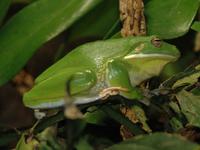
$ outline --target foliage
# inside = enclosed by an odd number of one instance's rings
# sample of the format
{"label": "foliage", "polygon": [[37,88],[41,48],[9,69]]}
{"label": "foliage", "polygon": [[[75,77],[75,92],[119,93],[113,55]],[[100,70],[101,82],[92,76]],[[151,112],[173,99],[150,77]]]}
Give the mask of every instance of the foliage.
{"label": "foliage", "polygon": [[183,150],[181,149],[188,150],[196,150],[200,149],[199,145],[192,143],[191,143],[183,138],[179,136],[175,135],[170,135],[166,133],[154,133],[154,134],[143,136],[139,136],[132,139],[130,139],[119,144],[113,146],[107,149],[108,150],[119,150],[123,149],[130,150],[134,149],[141,150]]}
{"label": "foliage", "polygon": [[[131,101],[119,96],[114,96],[108,99],[105,103],[97,102],[78,106],[84,115],[82,120],[72,120],[65,118],[62,109],[57,113],[53,112],[51,116],[43,119],[37,124],[31,130],[29,126],[19,129],[18,133],[4,126],[0,132],[0,147],[5,148],[16,147],[17,150],[26,149],[71,149],[75,148],[78,150],[102,149],[107,148],[107,150],[127,149],[148,150],[161,150],[186,149],[195,150],[200,149],[198,136],[200,131],[193,131],[192,138],[181,131],[190,127],[200,128],[200,116],[199,112],[200,102],[200,64],[200,58],[199,51],[193,51],[194,43],[196,35],[200,33],[199,12],[199,0],[146,0],[144,9],[147,23],[147,35],[156,35],[160,38],[178,47],[182,54],[180,59],[176,62],[168,65],[161,75],[144,82],[138,88],[142,90],[145,99],[138,101]],[[64,37],[57,45],[52,61],[56,62],[76,46],[81,45],[89,41],[103,40],[111,38],[117,37],[121,28],[118,6],[118,0],[28,0],[0,0],[0,7],[0,83],[1,86],[11,83],[14,76],[24,68],[27,68],[29,61],[43,45],[53,41],[60,36]],[[125,106],[133,110],[132,118],[126,117],[122,112],[122,106]],[[12,8],[18,5],[23,6],[11,16]],[[122,142],[128,135],[137,137]],[[125,135],[120,133],[123,127],[126,129]],[[184,136],[189,139],[182,138],[180,134]],[[47,56],[42,56],[44,60]],[[162,133],[153,133],[158,131]],[[180,135],[172,135],[175,133]],[[168,132],[173,134],[163,133]]]}

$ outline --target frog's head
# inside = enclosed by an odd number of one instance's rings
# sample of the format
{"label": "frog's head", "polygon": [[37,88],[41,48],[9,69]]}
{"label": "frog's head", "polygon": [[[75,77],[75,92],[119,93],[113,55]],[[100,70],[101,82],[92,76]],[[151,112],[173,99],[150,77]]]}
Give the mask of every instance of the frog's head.
{"label": "frog's head", "polygon": [[[130,43],[132,47],[129,52],[129,53],[124,56],[124,61],[136,72],[138,77],[133,77],[140,82],[140,81],[153,76],[159,75],[164,66],[170,62],[172,62],[178,59],[180,55],[180,54],[177,48],[173,45],[167,43],[161,40],[155,36],[146,36],[148,37],[143,37],[133,38],[135,37],[130,38]],[[144,79],[139,79],[140,77],[141,75]]]}

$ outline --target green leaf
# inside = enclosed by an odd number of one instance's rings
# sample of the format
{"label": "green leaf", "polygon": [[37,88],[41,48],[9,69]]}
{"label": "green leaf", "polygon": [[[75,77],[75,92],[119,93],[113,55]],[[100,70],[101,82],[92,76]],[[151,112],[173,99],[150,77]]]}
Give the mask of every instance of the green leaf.
{"label": "green leaf", "polygon": [[184,150],[199,150],[200,148],[200,146],[194,143],[192,143],[179,136],[175,135],[172,135],[164,133],[156,133],[149,135],[141,136],[133,137],[135,138],[119,143],[121,144],[117,144],[106,149],[107,150],[123,150],[121,149],[130,150]]}
{"label": "green leaf", "polygon": [[0,23],[1,23],[8,9],[11,2],[11,0],[0,0]]}
{"label": "green leaf", "polygon": [[172,89],[186,85],[191,85],[198,81],[198,79],[200,76],[200,69],[199,67],[200,65],[198,65],[194,67],[190,67],[184,70],[184,71],[177,74],[176,74],[162,83],[159,88],[160,89],[161,89],[174,88]]}
{"label": "green leaf", "polygon": [[101,125],[105,125],[106,123],[107,118],[108,120],[108,116],[101,110],[102,109],[95,106],[90,107],[88,108],[86,113],[84,115],[84,121],[88,122],[86,123]]}
{"label": "green leaf", "polygon": [[32,139],[27,142],[26,139],[27,134],[25,133],[21,135],[21,137],[18,142],[15,149],[18,150],[32,150],[36,147],[38,146],[39,142],[37,140],[33,139]]}
{"label": "green leaf", "polygon": [[14,76],[25,64],[33,54],[37,48],[38,48],[44,43],[51,39],[67,28],[78,19],[102,1],[103,0],[55,0],[57,1],[49,0],[39,0],[24,8],[24,9],[15,15],[0,31],[0,45],[1,49],[0,54],[0,86],[6,82]]}
{"label": "green leaf", "polygon": [[79,20],[70,28],[70,31],[68,35],[68,42],[72,42],[75,40],[85,39],[99,38],[103,38],[104,36],[117,20],[119,20],[119,11],[118,0],[108,0],[110,1],[104,0],[101,4]]}
{"label": "green leaf", "polygon": [[76,149],[77,150],[104,150],[104,148],[109,146],[113,145],[113,143],[110,139],[106,137],[106,134],[102,137],[103,136],[93,135],[93,133],[91,134],[87,134],[79,137],[78,143],[77,141],[74,145]]}
{"label": "green leaf", "polygon": [[30,3],[35,1],[37,0],[12,0],[13,3],[21,3],[25,4]]}
{"label": "green leaf", "polygon": [[89,144],[88,139],[89,138],[87,134],[86,136],[80,138],[80,141],[79,139],[78,143],[75,144],[75,148],[78,150],[93,150],[92,146]]}
{"label": "green leaf", "polygon": [[141,124],[143,130],[144,130],[149,133],[152,132],[152,131],[148,124],[147,125],[147,120],[148,120],[144,111],[142,107],[137,105],[133,105],[132,107],[131,105],[131,109],[135,115],[135,116]]}
{"label": "green leaf", "polygon": [[111,148],[105,150],[123,150],[121,149],[128,150],[156,150],[156,149],[145,146],[139,145],[133,143],[131,144],[117,145],[111,147]]}
{"label": "green leaf", "polygon": [[170,120],[170,124],[173,130],[173,131],[177,131],[183,128],[183,125],[180,119],[175,117],[172,117]]}
{"label": "green leaf", "polygon": [[159,0],[151,0],[145,4],[145,13],[147,20],[147,24],[148,34],[151,35],[158,35],[160,38],[165,39],[170,39],[175,38],[181,36],[186,33],[189,29],[192,22],[196,14],[199,7],[199,0],[165,0],[167,1]]}
{"label": "green leaf", "polygon": [[196,21],[192,24],[191,28],[196,31],[199,32],[200,32],[200,22],[198,21]]}
{"label": "green leaf", "polygon": [[101,110],[114,120],[118,122],[126,127],[135,135],[143,134],[145,133],[141,128],[141,127],[136,124],[133,124],[128,118],[124,117],[124,115],[117,110],[113,109],[111,106],[107,106],[105,105],[101,107]]}
{"label": "green leaf", "polygon": [[178,101],[181,108],[182,113],[183,113],[188,121],[189,125],[193,125],[199,127],[200,127],[200,110],[199,112],[200,108],[200,96],[197,95],[197,96],[191,93],[184,90],[183,90],[177,94],[176,97]]}
{"label": "green leaf", "polygon": [[[74,24],[69,29],[67,33],[67,39],[64,45],[68,45],[72,44],[73,46],[77,46],[88,41],[99,39],[104,39],[102,38],[106,35],[116,22],[116,20],[118,20],[118,24],[116,25],[116,29],[114,29],[118,31],[120,29],[119,24],[119,11],[118,0],[112,0],[106,1],[108,0],[103,0],[100,4],[80,19]],[[59,52],[58,51],[57,58],[59,59],[63,57],[66,53],[66,49],[63,50]]]}
{"label": "green leaf", "polygon": [[50,126],[54,125],[59,122],[65,119],[63,112],[62,111],[53,116],[45,118],[46,119],[41,120],[39,124],[38,124],[34,130],[34,133],[38,133],[45,129],[46,128]]}
{"label": "green leaf", "polygon": [[200,70],[198,70],[198,71],[194,73],[179,80],[175,82],[172,88],[174,89],[181,86],[187,85],[191,85],[196,83],[200,77]]}
{"label": "green leaf", "polygon": [[191,92],[195,95],[196,95],[200,96],[200,87],[197,87],[191,90]]}
{"label": "green leaf", "polygon": [[171,101],[169,104],[171,111],[172,109],[174,113],[171,113],[170,115],[170,119],[169,124],[170,122],[171,130],[172,128],[174,132],[176,132],[185,127],[183,126],[186,124],[187,120],[186,120],[184,115],[181,111],[180,107],[177,101]]}
{"label": "green leaf", "polygon": [[57,131],[56,127],[48,127],[40,133],[37,133],[39,134],[33,136],[28,132],[24,132],[21,136],[21,137],[18,142],[16,148],[16,150],[32,150],[37,148],[39,150],[59,150],[66,149],[66,147],[65,143],[60,141],[60,140],[57,136]]}
{"label": "green leaf", "polygon": [[36,137],[40,142],[38,146],[37,145],[38,149],[38,150],[42,150],[46,149],[53,150],[59,150],[66,149],[66,146],[64,142],[61,142],[57,135],[57,129],[54,125],[54,127],[52,126],[50,127],[49,127],[44,130],[40,133],[36,135]]}

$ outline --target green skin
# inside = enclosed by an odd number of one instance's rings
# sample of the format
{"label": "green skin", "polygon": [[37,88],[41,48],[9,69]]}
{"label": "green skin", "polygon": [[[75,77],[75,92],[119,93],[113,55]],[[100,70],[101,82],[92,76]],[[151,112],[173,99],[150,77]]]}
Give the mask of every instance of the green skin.
{"label": "green skin", "polygon": [[[158,75],[167,63],[177,60],[180,54],[176,47],[165,42],[160,41],[154,36],[147,36],[145,37],[131,37],[107,40],[105,41],[99,41],[85,44],[75,49],[40,75],[36,80],[35,86],[28,92],[24,95],[23,99],[25,106],[35,109],[47,109],[61,107],[67,102],[77,104],[83,104],[92,102],[101,99],[100,93],[105,89],[112,87],[120,87],[128,90],[126,91],[119,91],[119,94],[129,99],[139,99],[143,97],[140,92],[136,87],[138,84],[147,79]],[[66,83],[68,88],[68,94],[66,94]]]}

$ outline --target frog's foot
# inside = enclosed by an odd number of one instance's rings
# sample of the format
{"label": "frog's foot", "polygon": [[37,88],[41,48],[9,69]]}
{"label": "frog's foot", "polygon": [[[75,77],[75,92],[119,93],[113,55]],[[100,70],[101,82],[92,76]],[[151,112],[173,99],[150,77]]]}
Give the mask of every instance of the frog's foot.
{"label": "frog's foot", "polygon": [[124,92],[128,92],[129,90],[125,88],[119,87],[109,87],[111,88],[107,88],[101,91],[99,95],[102,100],[106,100],[109,96],[111,96],[117,95],[121,92],[119,91]]}
{"label": "frog's foot", "polygon": [[35,109],[34,111],[34,115],[36,119],[40,120],[46,116],[46,113],[44,112],[40,112],[40,110],[39,109]]}
{"label": "frog's foot", "polygon": [[66,106],[65,111],[64,113],[67,118],[70,119],[74,120],[75,119],[82,119],[83,118],[83,114],[82,113],[77,107],[75,104],[70,104]]}

